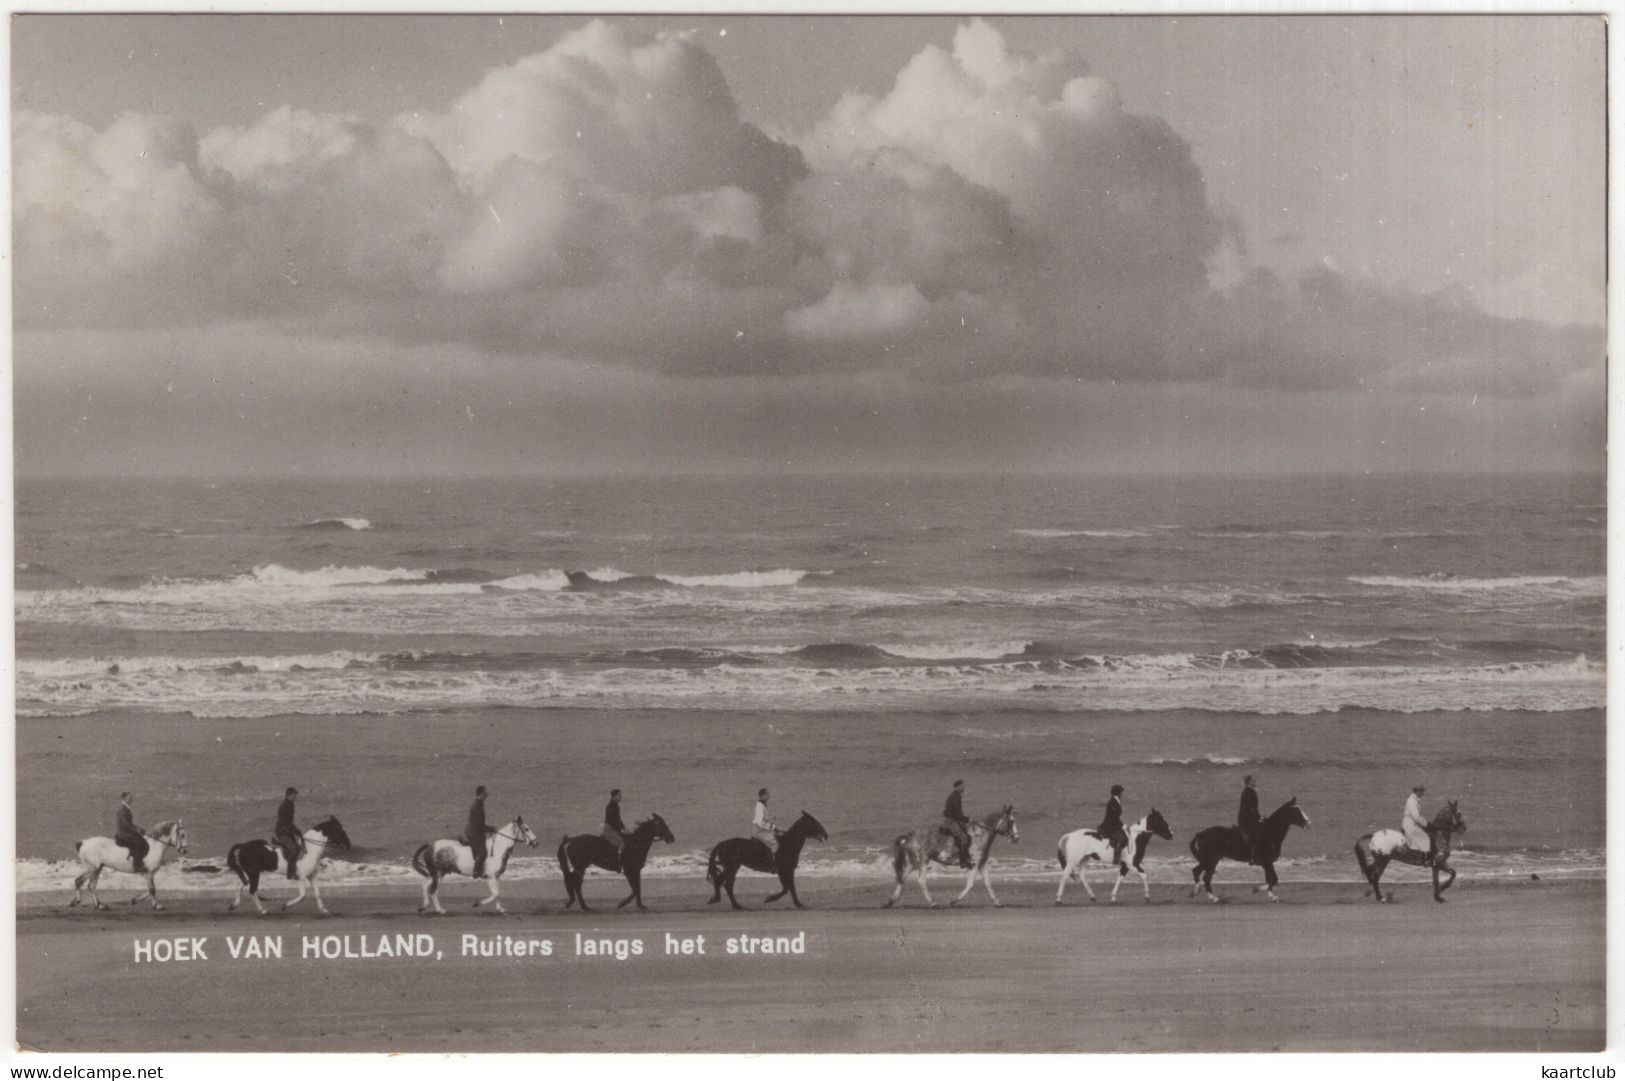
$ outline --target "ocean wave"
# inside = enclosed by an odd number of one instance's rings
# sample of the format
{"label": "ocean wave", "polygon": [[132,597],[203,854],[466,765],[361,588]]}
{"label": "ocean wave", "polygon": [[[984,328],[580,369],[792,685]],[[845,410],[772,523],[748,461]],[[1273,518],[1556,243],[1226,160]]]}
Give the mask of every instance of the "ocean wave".
{"label": "ocean wave", "polygon": [[1364,586],[1388,589],[1457,592],[1524,591],[1587,595],[1601,595],[1606,589],[1606,578],[1602,576],[1586,576],[1532,575],[1489,578],[1460,577],[1442,573],[1425,576],[1350,576],[1349,581]]}
{"label": "ocean wave", "polygon": [[1055,539],[1081,537],[1111,539],[1141,538],[1151,536],[1147,531],[1129,529],[1012,529],[1013,533],[1034,538]]}
{"label": "ocean wave", "polygon": [[1158,757],[1145,760],[1144,764],[1157,766],[1168,765],[1186,766],[1191,765],[1207,765],[1234,766],[1248,764],[1250,760],[1242,756],[1227,756],[1211,753],[1192,758]]}
{"label": "ocean wave", "polygon": [[874,646],[832,642],[769,658],[690,650],[686,653],[624,651],[594,656],[416,654],[394,655],[335,654],[287,664],[268,658],[208,658],[179,663],[171,658],[78,662],[25,660],[19,665],[15,704],[19,716],[42,717],[118,709],[228,717],[258,717],[279,714],[399,714],[488,707],[536,707],[834,710],[969,708],[1017,703],[1027,709],[1136,711],[1190,709],[1267,714],[1307,714],[1362,708],[1407,712],[1488,709],[1544,711],[1601,708],[1605,686],[1603,666],[1585,658],[1457,666],[1413,665],[1314,667],[1198,664],[1187,654],[942,663],[903,661]]}
{"label": "ocean wave", "polygon": [[369,530],[374,527],[368,519],[361,517],[339,517],[337,518],[324,518],[302,523],[296,528],[310,530],[322,530],[326,529],[360,531]]}

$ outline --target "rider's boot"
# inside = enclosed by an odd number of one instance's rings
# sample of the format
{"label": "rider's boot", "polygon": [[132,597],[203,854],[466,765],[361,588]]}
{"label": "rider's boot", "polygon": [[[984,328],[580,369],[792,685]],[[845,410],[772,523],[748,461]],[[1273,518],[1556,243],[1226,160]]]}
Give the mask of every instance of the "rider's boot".
{"label": "rider's boot", "polygon": [[973,865],[970,856],[968,842],[962,841],[957,841],[956,846],[958,853],[960,866],[965,869],[971,869]]}
{"label": "rider's boot", "polygon": [[297,863],[298,865],[298,854],[295,852],[284,851],[284,857],[287,863],[287,878],[291,880],[297,880],[298,876]]}
{"label": "rider's boot", "polygon": [[484,859],[476,859],[474,865],[472,878],[477,879],[481,879],[485,877],[484,863]]}

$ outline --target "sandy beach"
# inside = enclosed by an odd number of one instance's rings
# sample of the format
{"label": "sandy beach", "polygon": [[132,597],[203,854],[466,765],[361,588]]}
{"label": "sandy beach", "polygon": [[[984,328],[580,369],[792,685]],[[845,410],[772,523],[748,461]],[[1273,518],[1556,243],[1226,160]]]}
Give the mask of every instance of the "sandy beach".
{"label": "sandy beach", "polygon": [[[474,887],[463,881],[446,887],[447,917],[417,917],[415,893],[329,890],[334,916],[225,914],[226,897],[172,896],[167,912],[120,906],[108,913],[65,909],[65,898],[23,895],[18,920],[19,1042],[38,1050],[481,1051],[1515,1051],[1600,1050],[1604,1041],[1604,883],[1459,883],[1445,906],[1432,903],[1424,886],[1404,885],[1387,907],[1362,899],[1358,885],[1291,885],[1281,904],[1270,904],[1230,876],[1224,905],[1205,904],[1171,883],[1153,886],[1152,903],[1052,905],[1053,882],[1000,883],[1000,910],[978,891],[959,909],[925,910],[912,883],[898,909],[881,910],[887,886],[881,881],[806,884],[806,908],[733,912],[705,905],[700,882],[653,882],[648,913],[612,910],[619,884],[595,875],[588,892],[607,911],[563,913],[557,882],[529,882],[504,891],[509,917],[470,912]],[[136,947],[163,939],[199,940],[207,960],[135,961]],[[804,942],[804,952],[781,955],[727,953],[727,941],[743,935]],[[227,936],[282,941],[281,959],[232,958]],[[623,944],[624,957],[578,955],[577,937]],[[465,934],[496,945],[499,956],[463,956]],[[741,899],[759,906],[767,879],[742,880]],[[668,934],[678,949],[704,935],[704,953],[668,955]],[[432,935],[434,956],[369,956],[423,946]],[[334,958],[301,957],[307,935]]]}

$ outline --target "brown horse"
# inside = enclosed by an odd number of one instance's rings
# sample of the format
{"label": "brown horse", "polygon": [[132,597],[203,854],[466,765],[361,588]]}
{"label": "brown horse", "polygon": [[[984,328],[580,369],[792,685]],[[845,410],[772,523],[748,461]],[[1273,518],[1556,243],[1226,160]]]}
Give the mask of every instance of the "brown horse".
{"label": "brown horse", "polygon": [[[1466,824],[1458,809],[1458,801],[1452,800],[1442,807],[1426,829],[1433,842],[1433,854],[1417,851],[1406,844],[1404,836],[1399,830],[1386,829],[1367,834],[1357,840],[1354,851],[1362,872],[1369,884],[1366,896],[1374,894],[1379,902],[1391,900],[1392,892],[1384,893],[1380,886],[1380,879],[1388,863],[1395,862],[1431,868],[1435,901],[1444,903],[1443,891],[1452,885],[1457,873],[1447,865],[1451,854],[1453,834],[1466,831]],[[1448,873],[1449,877],[1440,885],[1440,871]]]}
{"label": "brown horse", "polygon": [[[929,907],[937,907],[927,888],[926,879],[930,862],[946,865],[958,865],[957,847],[954,839],[939,826],[931,824],[895,838],[892,848],[896,885],[893,894],[883,907],[890,908],[901,896],[906,875],[914,873]],[[973,859],[964,887],[950,904],[955,906],[971,891],[979,874],[990,899],[997,908],[1002,906],[991,887],[989,860],[989,851],[996,837],[1007,836],[1014,844],[1020,841],[1012,805],[1006,804],[1003,808],[972,822],[968,828]]]}

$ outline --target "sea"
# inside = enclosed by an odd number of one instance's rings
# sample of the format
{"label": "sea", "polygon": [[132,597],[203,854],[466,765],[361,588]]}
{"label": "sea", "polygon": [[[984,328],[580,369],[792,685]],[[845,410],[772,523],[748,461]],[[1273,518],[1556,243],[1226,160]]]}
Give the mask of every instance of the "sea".
{"label": "sea", "polygon": [[[1152,879],[1189,881],[1189,834],[1231,820],[1244,773],[1257,773],[1266,811],[1295,795],[1314,821],[1286,842],[1283,878],[1359,882],[1349,850],[1360,831],[1396,824],[1411,784],[1428,784],[1427,806],[1456,797],[1470,826],[1455,862],[1466,876],[1535,881],[1604,874],[1605,479],[1602,475],[1220,476],[860,476],[173,480],[19,478],[16,489],[16,617],[20,890],[59,890],[71,879],[74,837],[107,830],[120,787],[142,787],[143,818],[186,816],[195,842],[174,888],[223,888],[219,858],[229,842],[267,831],[283,783],[300,785],[308,806],[340,815],[359,849],[332,869],[334,881],[413,881],[407,859],[426,831],[457,824],[475,781],[500,777],[492,814],[524,810],[549,843],[513,863],[514,877],[557,875],[550,851],[562,832],[595,832],[608,788],[625,787],[631,815],[659,810],[679,837],[650,873],[698,876],[709,844],[746,830],[757,787],[772,784],[784,826],[805,806],[831,834],[808,850],[803,873],[889,877],[888,838],[936,817],[954,779],[968,780],[967,811],[1015,805],[1024,843],[994,849],[999,875],[1055,875],[1055,838],[1097,823],[1111,783],[1124,783],[1130,821],[1156,805],[1175,827],[1175,843],[1152,843]],[[33,813],[66,791],[85,807]]]}

